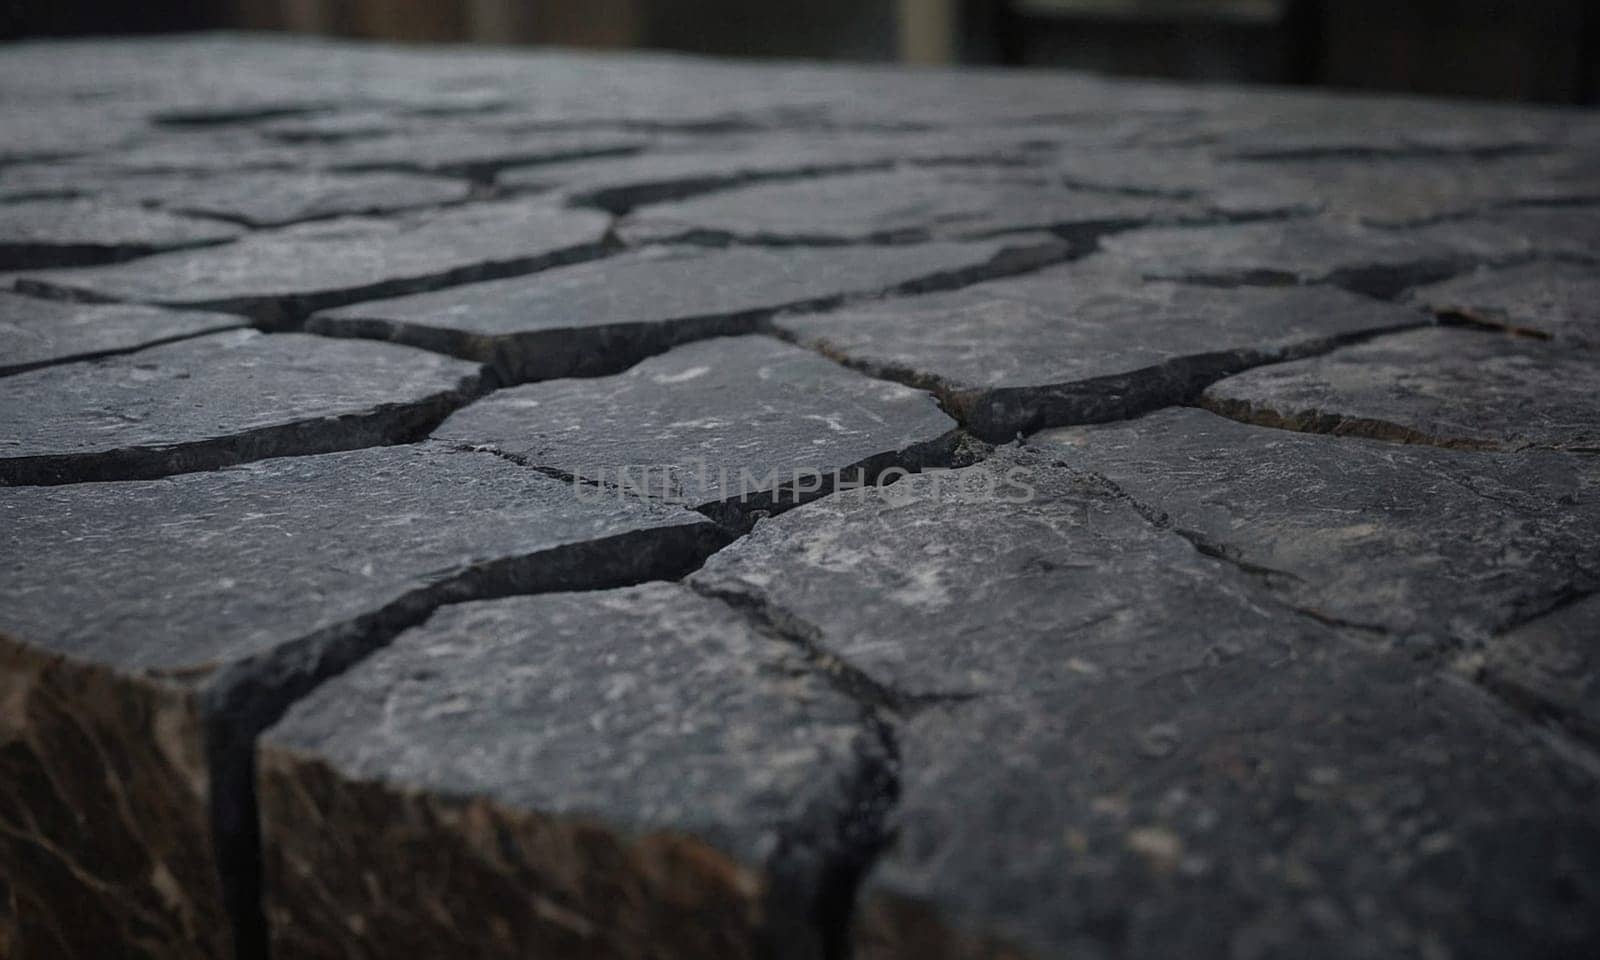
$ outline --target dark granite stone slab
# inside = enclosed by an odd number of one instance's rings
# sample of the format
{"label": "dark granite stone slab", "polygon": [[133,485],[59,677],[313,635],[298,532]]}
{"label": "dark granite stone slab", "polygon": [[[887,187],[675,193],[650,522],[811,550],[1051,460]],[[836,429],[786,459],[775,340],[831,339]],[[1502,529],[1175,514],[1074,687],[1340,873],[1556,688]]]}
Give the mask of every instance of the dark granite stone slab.
{"label": "dark granite stone slab", "polygon": [[853,297],[933,289],[1018,270],[1063,254],[1065,248],[1044,238],[1032,245],[1019,238],[1005,242],[923,244],[854,250],[830,248],[774,251],[758,249],[650,248],[530,276],[462,286],[389,300],[363,303],[315,314],[306,329],[333,336],[361,336],[406,343],[489,364],[504,383],[612,373],[678,343],[710,336],[749,333],[778,310],[823,306]]}
{"label": "dark granite stone slab", "polygon": [[234,225],[129,206],[111,206],[88,201],[40,199],[0,205],[0,269],[13,270],[112,263],[162,251],[224,243],[242,232]]}
{"label": "dark granite stone slab", "polygon": [[495,179],[499,186],[509,189],[554,188],[569,202],[623,213],[640,205],[660,203],[763,182],[889,169],[901,164],[952,165],[985,163],[1019,165],[1041,151],[1029,147],[1025,133],[1012,130],[965,136],[950,132],[903,134],[768,134],[718,142],[712,147],[699,138],[669,150],[653,150],[633,156],[587,160],[507,170]]}
{"label": "dark granite stone slab", "polygon": [[1167,196],[1200,198],[1218,213],[1237,217],[1287,212],[1319,213],[1332,218],[1388,227],[1424,224],[1512,204],[1590,201],[1600,197],[1600,180],[1593,157],[1552,156],[1484,158],[1418,157],[1385,160],[1339,157],[1266,163],[1223,159],[1213,148],[1166,148],[1067,151],[1048,166],[1071,186]]}
{"label": "dark granite stone slab", "polygon": [[468,197],[472,187],[465,181],[388,172],[355,173],[262,171],[203,177],[166,175],[122,178],[122,184],[109,188],[113,194],[128,201],[156,205],[171,211],[228,220],[254,227],[269,227],[346,215],[369,215],[461,202]]}
{"label": "dark granite stone slab", "polygon": [[[755,511],[781,510],[831,489],[836,474],[855,481],[872,479],[890,467],[915,469],[949,456],[956,425],[926,392],[857,374],[803,349],[764,336],[715,339],[679,347],[616,376],[586,380],[556,380],[498,391],[449,417],[432,435],[441,441],[491,448],[523,462],[614,487],[671,499],[735,524]],[[617,496],[596,489],[589,496]]]}
{"label": "dark granite stone slab", "polygon": [[[865,680],[888,705],[904,708],[939,698],[1014,697],[1056,689],[1079,678],[1135,672],[1156,648],[1200,662],[1230,638],[1261,638],[1296,627],[1298,618],[1281,610],[1273,614],[1236,572],[1146,520],[1102,479],[1003,447],[998,455],[976,466],[909,476],[887,487],[842,491],[759,524],[750,535],[716,554],[690,580],[697,589],[728,598],[802,634],[816,650]],[[1212,638],[1186,647],[1171,631],[1172,624],[1207,624]]]}
{"label": "dark granite stone slab", "polygon": [[1019,278],[990,282],[959,291],[865,305],[830,312],[777,318],[776,326],[798,340],[867,371],[933,388],[976,434],[997,441],[1047,426],[1123,418],[1194,397],[1206,384],[1229,373],[1326,349],[1348,339],[1425,323],[1426,315],[1333,289],[1218,289],[1207,286],[1144,282],[1100,256]]}
{"label": "dark granite stone slab", "polygon": [[1479,262],[1494,262],[1526,256],[1531,250],[1526,238],[1481,227],[1472,231],[1431,228],[1399,231],[1373,228],[1328,218],[1227,225],[1195,229],[1159,228],[1132,231],[1102,238],[1101,246],[1129,269],[1149,278],[1188,280],[1220,285],[1329,283],[1388,298],[1409,287],[1459,273]]}
{"label": "dark granite stone slab", "polygon": [[[1231,957],[1580,956],[1596,944],[1600,837],[1592,779],[1570,766],[1532,729],[1513,726],[1488,698],[1457,683],[1416,677],[1409,665],[1352,651],[1335,638],[1280,635],[1273,649],[1200,654],[1216,637],[1207,624],[1178,621],[1168,627],[1177,647],[1186,639],[1195,652],[1178,658],[1157,646],[1131,675],[1087,675],[1045,696],[985,698],[921,711],[898,728],[901,800],[887,822],[896,840],[864,882],[855,925],[855,956],[867,960]],[[1093,646],[1091,634],[1068,642]]]}
{"label": "dark granite stone slab", "polygon": [[1205,391],[1201,402],[1211,410],[1242,421],[1280,428],[1472,449],[1554,448],[1600,452],[1600,362],[1557,345],[1490,332],[1455,328],[1431,328],[1383,337],[1304,360],[1258,368],[1220,381]]}
{"label": "dark granite stone slab", "polygon": [[855,702],[830,688],[793,645],[759,631],[735,609],[676,584],[660,583],[618,590],[495,600],[449,607],[299,703],[262,737],[261,786],[269,912],[275,955],[365,956],[386,953],[496,957],[724,957],[824,955],[816,922],[840,905],[825,902],[833,875],[860,856],[850,831],[879,804],[889,762],[879,731]]}
{"label": "dark granite stone slab", "polygon": [[118,300],[246,313],[265,324],[287,323],[316,310],[362,300],[414,292],[436,286],[525,272],[594,253],[607,229],[607,218],[593,212],[562,210],[533,203],[484,203],[461,206],[423,216],[385,220],[344,218],[255,233],[229,246],[145,259],[138,264],[30,274],[17,281],[18,289],[66,298]]}
{"label": "dark granite stone slab", "polygon": [[50,364],[84,360],[110,354],[121,353],[180,339],[242,326],[245,321],[237,316],[191,311],[175,311],[136,306],[64,303],[0,292],[0,376]]}
{"label": "dark granite stone slab", "polygon": [[623,220],[618,230],[630,241],[662,241],[683,238],[729,238],[768,244],[880,242],[937,238],[974,238],[1018,231],[1051,229],[1085,238],[1103,230],[1150,222],[1172,221],[1200,216],[1201,210],[1186,200],[1043,187],[1022,179],[974,171],[908,170],[851,174],[755,186],[639,208]]}
{"label": "dark granite stone slab", "polygon": [[1600,595],[1591,595],[1574,601],[1494,639],[1481,656],[1467,658],[1464,665],[1480,682],[1537,717],[1553,719],[1594,744],[1600,743],[1600,645]]}
{"label": "dark granite stone slab", "polygon": [[441,603],[528,591],[607,587],[683,573],[717,543],[712,525],[694,514],[637,501],[578,502],[567,485],[491,456],[422,444],[275,460],[159,481],[0,490],[0,656],[7,708],[1,712],[0,861],[24,911],[24,949],[69,956],[229,957],[237,928],[243,949],[257,944],[250,738],[296,697],[422,619]]}
{"label": "dark granite stone slab", "polygon": [[332,341],[302,334],[262,334],[249,329],[211,334],[104,359],[25,372],[0,380],[0,417],[9,425],[0,443],[0,485],[153,478],[271,457],[317,453],[417,439],[479,388],[477,365],[409,348],[361,341]]}
{"label": "dark granite stone slab", "polygon": [[1070,428],[1039,434],[1032,441],[1075,465],[1104,474],[1166,523],[1210,549],[1255,569],[1293,603],[1322,617],[1382,630],[1425,647],[1451,637],[1474,642],[1548,610],[1565,597],[1600,588],[1600,569],[1592,545],[1600,534],[1600,462],[1592,456],[1549,451],[1506,453],[1450,450],[1365,439],[1306,434],[1246,425],[1199,410],[1172,410],[1122,424]]}
{"label": "dark granite stone slab", "polygon": [[1483,269],[1412,291],[1409,297],[1421,306],[1448,317],[1554,339],[1562,343],[1590,348],[1600,347],[1600,270],[1589,264],[1547,261],[1500,269]]}
{"label": "dark granite stone slab", "polygon": [[497,171],[514,166],[587,157],[622,155],[639,151],[650,142],[646,136],[610,131],[537,131],[521,134],[495,133],[458,129],[390,137],[363,138],[335,144],[317,151],[315,164],[337,170],[395,170],[463,176],[481,180],[492,179]]}
{"label": "dark granite stone slab", "polygon": [[1167,957],[1176,943],[1197,957],[1281,953],[1387,956],[1436,936],[1444,949],[1469,952],[1480,942],[1574,949],[1600,935],[1591,915],[1600,893],[1588,880],[1600,828],[1590,810],[1595,787],[1532,734],[1511,729],[1483,696],[1428,676],[1407,658],[1384,654],[1272,601],[1252,577],[1148,520],[1111,486],[1090,475],[1004,449],[989,462],[955,472],[911,477],[862,497],[839,493],[763,523],[692,576],[696,589],[727,598],[806,646],[846,684],[892,715],[899,797],[885,824],[893,839],[863,881],[853,930],[857,957]]}

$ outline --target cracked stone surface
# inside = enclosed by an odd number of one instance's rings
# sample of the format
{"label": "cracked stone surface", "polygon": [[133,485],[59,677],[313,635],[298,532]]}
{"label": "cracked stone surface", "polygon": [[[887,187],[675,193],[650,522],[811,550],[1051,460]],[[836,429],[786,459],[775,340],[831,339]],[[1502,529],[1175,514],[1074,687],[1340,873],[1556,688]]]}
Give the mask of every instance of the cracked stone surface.
{"label": "cracked stone surface", "polygon": [[444,442],[491,448],[524,462],[571,476],[711,510],[719,518],[790,506],[829,488],[836,474],[851,480],[870,479],[886,468],[915,469],[948,456],[957,426],[926,392],[858,374],[805,350],[765,337],[747,336],[689,344],[643,362],[620,375],[600,379],[551,381],[502,390],[452,415],[432,435]]}
{"label": "cracked stone surface", "polygon": [[591,253],[607,230],[607,219],[597,214],[519,202],[470,204],[411,219],[342,218],[259,232],[224,247],[165,255],[130,264],[28,274],[17,281],[18,290],[68,298],[128,301],[245,313],[264,323],[282,323],[326,307],[529,270]]}
{"label": "cracked stone surface", "polygon": [[38,367],[130,351],[170,341],[242,326],[243,318],[223,314],[169,310],[137,306],[66,303],[0,292],[0,376]]}
{"label": "cracked stone surface", "polygon": [[327,335],[372,337],[406,343],[489,364],[506,383],[611,373],[680,342],[711,336],[750,333],[772,312],[895,291],[952,286],[977,277],[1017,270],[1060,251],[1042,238],[1034,245],[1015,238],[1002,242],[924,244],[849,251],[831,248],[773,251],[751,248],[716,250],[688,247],[655,247],[530,276],[461,286],[384,301],[366,302],[313,315],[306,329]]}
{"label": "cracked stone surface", "polygon": [[1253,569],[1291,602],[1319,616],[1394,634],[1397,640],[1427,648],[1456,639],[1476,641],[1547,610],[1564,597],[1600,589],[1600,567],[1591,545],[1600,533],[1600,463],[1593,456],[1552,451],[1504,453],[1452,450],[1357,438],[1307,434],[1242,424],[1199,409],[1157,412],[1133,422],[1048,430],[1031,440],[1077,467],[1102,473],[1170,527]]}
{"label": "cracked stone surface", "polygon": [[[448,598],[467,599],[519,590],[611,586],[682,571],[710,548],[709,522],[682,510],[635,501],[578,502],[565,484],[493,457],[423,445],[271,460],[232,469],[146,482],[0,490],[6,590],[0,598],[0,660],[6,667],[4,817],[0,854],[29,911],[24,937],[77,956],[129,948],[172,956],[224,956],[230,951],[225,899],[250,895],[251,864],[228,857],[232,839],[255,821],[248,781],[248,738],[318,678],[341,669]],[[99,769],[101,756],[118,758],[115,778]]]}
{"label": "cracked stone surface", "polygon": [[260,34],[17,42],[0,53],[0,956],[202,960],[430,956],[829,960],[1213,960],[1600,957],[1599,421],[1600,113],[1577,110],[1005,70],[720,61],[667,53],[403,46]]}
{"label": "cracked stone surface", "polygon": [[1016,163],[1032,154],[1022,142],[1027,134],[1014,130],[1009,138],[925,134],[880,136],[824,134],[801,137],[767,136],[734,144],[723,144],[716,150],[685,148],[644,152],[633,156],[593,159],[507,170],[497,177],[496,183],[509,189],[554,188],[571,202],[622,212],[644,205],[746,186],[764,181],[862,172],[911,163]]}
{"label": "cracked stone surface", "polygon": [[[798,649],[757,629],[736,609],[675,584],[657,583],[618,590],[511,598],[449,607],[300,703],[262,737],[262,811],[268,843],[276,953],[321,952],[342,940],[350,923],[366,924],[378,937],[341,955],[390,950],[447,954],[463,949],[482,957],[641,955],[757,956],[788,938],[814,938],[808,919],[860,796],[888,763],[881,737],[858,705],[808,670]],[[354,900],[373,868],[389,880]],[[425,900],[441,904],[429,919],[414,911]],[[530,900],[551,905],[536,912],[522,908]]]}
{"label": "cracked stone surface", "polygon": [[156,205],[171,211],[237,222],[252,227],[269,227],[346,215],[369,215],[462,202],[470,195],[471,185],[466,181],[388,172],[359,173],[260,171],[220,177],[202,177],[169,175],[122,178],[123,186],[112,184],[108,191],[128,201]]}
{"label": "cracked stone surface", "polygon": [[1001,697],[933,707],[906,720],[899,732],[902,798],[890,823],[897,844],[867,879],[854,933],[855,956],[864,958],[1167,957],[1176,943],[1195,955],[1358,957],[1515,953],[1555,957],[1586,949],[1593,937],[1595,834],[1592,787],[1550,756],[1536,732],[1516,729],[1480,695],[1441,680],[1417,681],[1403,662],[1359,656],[1330,643],[1279,634],[1274,652],[1197,646],[1182,657],[1155,652],[1128,678],[1089,674],[1045,697]]}
{"label": "cracked stone surface", "polygon": [[[1265,597],[1247,576],[1150,523],[1106,482],[1029,455],[1001,454],[982,465],[940,476],[915,476],[863,499],[841,494],[793,510],[716,555],[691,581],[702,591],[733,599],[812,648],[819,660],[895,707],[900,798],[885,826],[896,838],[865,880],[853,935],[858,957],[1161,956],[1176,941],[1217,957],[1248,949],[1384,956],[1439,936],[1443,949],[1469,947],[1481,936],[1468,916],[1505,928],[1503,949],[1525,937],[1550,950],[1581,943],[1593,930],[1581,911],[1545,894],[1574,881],[1594,903],[1587,842],[1562,854],[1570,830],[1591,831],[1584,782],[1544,756],[1473,693],[1435,681],[1421,688],[1405,660],[1376,653]],[[1028,503],[1005,503],[988,492],[1024,482],[1034,490]],[[1539,863],[1521,856],[1525,844],[1555,855]],[[1398,753],[1379,748],[1399,724]]]}
{"label": "cracked stone surface", "polygon": [[158,252],[224,243],[240,234],[238,226],[131,206],[113,206],[90,201],[41,199],[0,205],[0,269],[13,270],[112,263]]}
{"label": "cracked stone surface", "polygon": [[1594,638],[1600,634],[1600,596],[1590,596],[1575,601],[1494,639],[1482,656],[1467,660],[1470,667],[1480,673],[1482,682],[1522,708],[1573,728],[1591,739],[1600,738],[1600,653],[1595,650]]}
{"label": "cracked stone surface", "polygon": [[1068,188],[1043,189],[1026,181],[993,173],[911,170],[830,176],[796,182],[760,185],[672,202],[641,206],[622,221],[619,231],[631,242],[664,241],[702,236],[735,238],[748,242],[775,244],[876,242],[921,238],[974,238],[1009,232],[1051,229],[1085,232],[1133,223],[1171,221],[1200,215],[1189,201],[1072,190]]}
{"label": "cracked stone surface", "polygon": [[1048,165],[1070,185],[1156,195],[1200,198],[1221,214],[1237,217],[1292,212],[1322,214],[1332,219],[1392,227],[1423,224],[1520,203],[1590,202],[1600,196],[1600,178],[1595,177],[1593,157],[1555,156],[1447,159],[1427,157],[1356,162],[1337,157],[1270,163],[1230,159],[1204,147],[1158,149],[1149,147],[1069,152]]}
{"label": "cracked stone surface", "polygon": [[826,313],[779,317],[775,324],[797,340],[875,374],[931,387],[979,436],[998,441],[1047,426],[1122,418],[1188,399],[1216,378],[1253,366],[1325,350],[1351,338],[1418,325],[1428,319],[1419,313],[1334,289],[1217,289],[1208,286],[1141,282],[1101,256],[1019,278],[984,283],[953,292],[863,305]]}
{"label": "cracked stone surface", "polygon": [[1594,398],[1600,395],[1600,366],[1589,356],[1537,340],[1461,328],[1431,328],[1386,336],[1309,359],[1258,368],[1221,380],[1204,391],[1202,405],[1237,420],[1309,432],[1357,436],[1460,448],[1503,449],[1544,448],[1600,452],[1600,430]]}
{"label": "cracked stone surface", "polygon": [[68,366],[35,370],[0,379],[0,416],[9,424],[0,445],[0,485],[67,483],[95,480],[145,479],[278,456],[325,452],[415,439],[478,389],[478,368],[474,364],[400,346],[359,341],[331,341],[302,334],[266,334],[237,329]]}
{"label": "cracked stone surface", "polygon": [[1147,278],[1201,281],[1221,285],[1330,283],[1379,296],[1392,296],[1411,286],[1434,281],[1455,274],[1474,262],[1496,262],[1526,256],[1532,241],[1522,234],[1489,227],[1489,221],[1478,221],[1472,228],[1444,229],[1436,227],[1407,231],[1380,230],[1325,217],[1208,227],[1203,230],[1159,228],[1132,231],[1102,238],[1101,245],[1111,256]]}
{"label": "cracked stone surface", "polygon": [[1500,269],[1484,268],[1410,292],[1411,299],[1429,310],[1481,324],[1502,327],[1590,349],[1600,347],[1600,274],[1593,265],[1547,261]]}

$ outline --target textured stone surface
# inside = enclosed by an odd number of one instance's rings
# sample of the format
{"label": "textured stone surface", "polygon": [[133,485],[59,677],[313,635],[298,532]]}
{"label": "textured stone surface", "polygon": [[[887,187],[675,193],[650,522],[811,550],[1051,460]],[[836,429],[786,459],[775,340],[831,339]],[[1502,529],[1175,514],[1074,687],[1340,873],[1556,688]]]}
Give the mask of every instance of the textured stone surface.
{"label": "textured stone surface", "polygon": [[777,310],[820,306],[851,297],[952,286],[984,276],[1017,270],[1061,252],[1059,245],[1015,239],[1005,242],[931,244],[863,250],[805,249],[774,251],[755,249],[651,248],[529,276],[462,286],[389,300],[363,303],[315,314],[306,328],[319,333],[393,340],[488,363],[506,383],[611,373],[680,342],[709,336],[748,333]]}
{"label": "textured stone surface", "polygon": [[800,341],[873,373],[930,386],[978,435],[999,441],[1046,426],[1123,418],[1193,397],[1203,386],[1228,373],[1325,349],[1351,338],[1427,322],[1423,314],[1331,289],[1216,289],[1208,286],[1144,282],[1098,257],[1020,278],[991,282],[948,293],[864,305],[821,314],[779,317],[776,325]]}
{"label": "textured stone surface", "polygon": [[460,202],[468,198],[472,186],[464,181],[397,173],[354,173],[263,171],[212,177],[173,176],[124,178],[125,187],[111,187],[117,196],[135,202],[153,204],[176,212],[234,221],[253,227],[268,227],[345,215],[369,215]]}
{"label": "textured stone surface", "polygon": [[986,130],[987,136],[962,137],[951,133],[895,135],[847,134],[814,134],[802,137],[778,134],[720,144],[714,151],[697,144],[672,150],[653,150],[634,156],[585,160],[508,170],[497,177],[496,184],[509,189],[554,188],[569,201],[622,213],[642,204],[660,203],[767,181],[889,169],[899,164],[1017,163],[1034,153],[1023,142],[1027,133],[1013,130],[1007,135]]}
{"label": "textured stone surface", "polygon": [[59,955],[227,956],[232,935],[220,875],[248,938],[254,892],[249,737],[319,678],[338,671],[444,602],[520,591],[610,586],[682,572],[710,547],[710,525],[691,513],[635,502],[580,503],[566,485],[491,456],[421,445],[265,461],[229,470],[137,483],[0,490],[0,558],[8,588],[0,596],[0,650],[8,709],[0,714],[6,776],[0,780],[0,859],[25,911],[24,943]]}
{"label": "textured stone surface", "polygon": [[[799,632],[823,654],[869,679],[882,698],[898,707],[938,697],[1017,696],[1056,689],[1076,676],[1135,669],[1157,644],[1178,644],[1165,628],[1173,623],[1208,623],[1222,636],[1267,636],[1295,619],[1267,613],[1246,596],[1246,584],[1218,561],[1204,557],[1182,538],[1151,525],[1099,478],[1007,451],[975,467],[910,476],[882,489],[842,491],[760,524],[748,537],[714,555],[690,580],[697,588],[731,599]],[[1181,653],[1203,659],[1207,644]]]}
{"label": "textured stone surface", "polygon": [[1365,439],[1306,434],[1246,425],[1198,409],[1158,412],[1128,423],[1060,429],[1040,434],[1033,441],[1076,466],[1102,473],[1164,521],[1212,550],[1255,569],[1291,602],[1319,616],[1382,630],[1425,647],[1453,637],[1475,641],[1543,612],[1566,597],[1600,588],[1600,568],[1591,545],[1600,533],[1600,463],[1593,456],[1547,451],[1506,453],[1448,450]]}
{"label": "textured stone surface", "polygon": [[[948,457],[956,425],[925,392],[857,374],[812,353],[767,337],[749,336],[690,344],[643,362],[620,375],[592,380],[557,380],[499,391],[449,417],[432,435],[449,443],[488,447],[525,462],[568,475],[708,509],[717,517],[733,520],[752,511],[783,509],[831,487],[836,473],[850,480],[870,479],[888,467],[913,468]],[[596,490],[591,496],[616,496]]]}
{"label": "textured stone surface", "polygon": [[1565,155],[1480,158],[1418,157],[1360,162],[1337,156],[1271,163],[1225,159],[1214,148],[1148,148],[1070,151],[1052,161],[1049,168],[1073,186],[1202,199],[1221,215],[1244,216],[1297,211],[1378,226],[1394,227],[1423,224],[1518,203],[1588,202],[1600,197],[1600,185],[1591,158]]}
{"label": "textured stone surface", "polygon": [[317,309],[420,290],[440,285],[523,272],[592,252],[606,231],[606,218],[590,212],[561,210],[533,203],[486,203],[461,206],[412,220],[344,218],[259,232],[226,247],[165,255],[133,264],[32,274],[18,280],[18,289],[68,297],[120,300],[247,313],[268,324],[290,321]]}
{"label": "textured stone surface", "polygon": [[1503,269],[1483,269],[1412,291],[1413,301],[1443,315],[1546,337],[1565,343],[1590,348],[1600,347],[1600,273],[1593,265],[1558,262],[1539,262]]}
{"label": "textured stone surface", "polygon": [[1248,283],[1285,284],[1326,282],[1381,296],[1391,296],[1408,287],[1457,273],[1481,259],[1494,260],[1525,255],[1529,241],[1508,232],[1479,226],[1470,231],[1419,230],[1405,231],[1382,230],[1325,218],[1217,226],[1202,230],[1161,228],[1132,231],[1102,239],[1101,245],[1128,268],[1150,278],[1195,280],[1230,286]]}
{"label": "textured stone surface", "polygon": [[639,208],[621,222],[620,233],[634,241],[692,238],[729,238],[770,244],[876,242],[937,238],[971,238],[1025,230],[1053,229],[1088,237],[1101,230],[1154,221],[1171,221],[1200,215],[1196,207],[1188,201],[1042,187],[1023,178],[983,172],[909,170],[824,177],[797,182],[760,185]]}
{"label": "textured stone surface", "polygon": [[1171,957],[1175,948],[1189,957],[1566,956],[1586,951],[1596,937],[1596,831],[1592,782],[1555,759],[1535,731],[1513,729],[1484,697],[1453,683],[1414,680],[1405,664],[1354,655],[1334,641],[1308,642],[1280,634],[1270,656],[1257,648],[1243,653],[1203,623],[1167,628],[1192,646],[1185,657],[1157,648],[1134,671],[1085,675],[1048,696],[991,698],[931,708],[908,719],[898,733],[901,801],[889,822],[897,841],[865,882],[855,928],[855,956],[863,958]]}
{"label": "textured stone surface", "polygon": [[58,302],[0,292],[0,376],[36,367],[140,349],[174,340],[241,326],[244,319],[223,314],[175,311],[136,306],[108,305],[103,306]]}
{"label": "textured stone surface", "polygon": [[1433,328],[1386,336],[1309,359],[1259,368],[1223,380],[1206,389],[1201,402],[1212,410],[1243,421],[1290,429],[1473,449],[1517,449],[1535,447],[1600,452],[1600,365],[1593,357],[1532,339],[1467,329]]}
{"label": "textured stone surface", "polygon": [[0,205],[0,269],[10,270],[111,263],[162,251],[223,243],[240,234],[238,227],[228,224],[128,206],[111,206],[88,201],[43,199]]}
{"label": "textured stone surface", "polygon": [[1551,758],[1471,692],[1435,681],[1418,686],[1413,669],[1268,600],[1246,575],[1148,521],[1106,483],[1042,459],[1006,454],[949,475],[911,477],[866,498],[837,494],[765,523],[692,576],[697,589],[726,596],[794,636],[866,697],[892,710],[899,793],[884,828],[894,839],[864,880],[854,932],[858,957],[1166,956],[1175,942],[1203,956],[1251,955],[1256,951],[1388,957],[1434,938],[1439,948],[1471,954],[1526,942],[1548,951],[1570,949],[1596,934],[1589,913],[1600,894],[1585,878],[1593,860],[1592,784]]}
{"label": "textured stone surface", "polygon": [[1494,639],[1481,658],[1468,658],[1467,665],[1484,684],[1535,715],[1554,719],[1594,743],[1600,743],[1600,650],[1596,650],[1596,637],[1600,635],[1600,596],[1590,594]]}
{"label": "textured stone surface", "polygon": [[[1600,754],[1592,664],[1600,514],[1592,363],[1600,113],[1007,70],[717,61],[669,54],[392,46],[276,35],[14,43],[0,48],[0,219],[16,237],[0,267],[0,445],[34,444],[105,476],[162,478],[0,487],[0,956],[223,960],[294,956],[942,957],[1459,960],[1600,955]],[[692,500],[702,512],[564,476],[567,459],[688,471],[925,467],[796,505]],[[1268,428],[1181,406],[1269,382],[1274,403],[1313,382],[1303,428],[1375,426],[1416,444]],[[450,412],[485,436],[426,439]],[[1026,449],[986,444],[1060,423]]]}
{"label": "textured stone surface", "polygon": [[409,348],[359,341],[331,341],[302,334],[265,334],[240,329],[207,335],[122,356],[22,373],[0,380],[0,417],[9,425],[0,445],[0,485],[150,478],[277,456],[316,453],[416,439],[479,387],[476,365]]}
{"label": "textured stone surface", "polygon": [[[495,600],[446,608],[353,670],[300,702],[262,738],[262,804],[275,948],[282,955],[386,956],[398,952],[496,957],[691,956],[741,957],[817,951],[811,914],[827,911],[822,886],[855,855],[848,835],[888,768],[884,743],[857,703],[830,689],[794,646],[759,631],[737,610],[675,584],[659,583],[620,590]],[[358,942],[346,936],[353,923],[374,934]]]}

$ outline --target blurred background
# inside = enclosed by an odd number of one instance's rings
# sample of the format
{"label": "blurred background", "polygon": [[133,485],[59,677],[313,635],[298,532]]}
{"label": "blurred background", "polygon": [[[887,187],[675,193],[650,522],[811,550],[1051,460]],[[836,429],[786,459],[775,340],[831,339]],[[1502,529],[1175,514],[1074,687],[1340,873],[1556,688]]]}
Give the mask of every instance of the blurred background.
{"label": "blurred background", "polygon": [[563,45],[615,49],[639,47],[738,56],[1068,67],[1123,74],[1202,80],[1271,82],[1574,104],[1600,101],[1600,0],[139,0],[0,0],[0,38],[221,29],[279,30],[408,42],[466,42]]}

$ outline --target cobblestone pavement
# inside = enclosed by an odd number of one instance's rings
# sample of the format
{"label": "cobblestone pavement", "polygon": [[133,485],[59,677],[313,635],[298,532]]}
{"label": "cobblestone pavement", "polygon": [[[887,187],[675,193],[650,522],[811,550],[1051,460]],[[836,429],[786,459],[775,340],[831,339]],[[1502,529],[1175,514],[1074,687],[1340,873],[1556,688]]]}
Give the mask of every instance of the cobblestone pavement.
{"label": "cobblestone pavement", "polygon": [[1600,939],[1600,116],[1521,108],[1120,82],[1066,74],[953,73],[209,38],[15,45],[0,52],[0,954],[8,958],[515,957],[1053,958],[1594,957]]}

